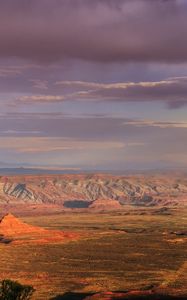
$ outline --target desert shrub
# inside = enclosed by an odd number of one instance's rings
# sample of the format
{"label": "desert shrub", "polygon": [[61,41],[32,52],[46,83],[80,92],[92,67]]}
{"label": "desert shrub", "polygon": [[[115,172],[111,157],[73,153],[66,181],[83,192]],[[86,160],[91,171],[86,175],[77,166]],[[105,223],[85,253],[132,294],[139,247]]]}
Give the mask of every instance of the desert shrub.
{"label": "desert shrub", "polygon": [[28,285],[23,285],[16,281],[8,280],[10,279],[6,279],[2,281],[0,285],[0,300],[29,300],[34,292],[34,288],[32,286]]}

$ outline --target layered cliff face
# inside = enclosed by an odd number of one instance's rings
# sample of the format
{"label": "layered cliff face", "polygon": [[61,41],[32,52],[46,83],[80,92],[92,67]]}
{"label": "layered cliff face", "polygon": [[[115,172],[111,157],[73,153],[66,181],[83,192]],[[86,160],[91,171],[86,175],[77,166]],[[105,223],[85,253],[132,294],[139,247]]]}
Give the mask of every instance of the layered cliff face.
{"label": "layered cliff face", "polygon": [[184,177],[152,176],[130,176],[94,175],[53,175],[45,176],[28,176],[0,177],[0,203],[31,203],[58,204],[78,208],[94,207],[98,205],[104,207],[105,202],[107,207],[107,200],[111,207],[111,203],[117,208],[126,204],[135,205],[151,206],[160,205],[184,205],[187,201],[187,181]]}

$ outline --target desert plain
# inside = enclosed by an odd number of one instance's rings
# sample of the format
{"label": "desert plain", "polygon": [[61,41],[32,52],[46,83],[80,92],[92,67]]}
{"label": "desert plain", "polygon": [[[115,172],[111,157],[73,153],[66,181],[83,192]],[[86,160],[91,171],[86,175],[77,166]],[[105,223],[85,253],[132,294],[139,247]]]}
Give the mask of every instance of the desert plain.
{"label": "desert plain", "polygon": [[0,212],[1,216],[0,229],[1,240],[0,245],[0,280],[7,278],[34,286],[35,292],[32,299],[142,299],[187,299],[187,180],[185,176],[176,174],[172,176],[165,175],[127,176],[101,175],[70,175],[10,176],[6,177],[2,175],[0,179]]}

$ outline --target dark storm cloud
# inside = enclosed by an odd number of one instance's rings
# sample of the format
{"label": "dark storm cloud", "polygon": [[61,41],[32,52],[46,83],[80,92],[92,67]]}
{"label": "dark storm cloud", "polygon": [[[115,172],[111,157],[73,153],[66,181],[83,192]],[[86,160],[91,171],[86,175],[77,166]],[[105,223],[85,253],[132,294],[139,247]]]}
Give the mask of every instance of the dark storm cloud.
{"label": "dark storm cloud", "polygon": [[187,37],[186,33],[187,23],[187,8],[185,1],[137,0],[45,0],[34,0],[30,1],[22,0],[8,0],[0,2],[0,57],[16,57],[34,60],[41,62],[51,62],[68,58],[76,58],[86,60],[105,62],[128,61],[154,61],[177,62],[187,61]]}

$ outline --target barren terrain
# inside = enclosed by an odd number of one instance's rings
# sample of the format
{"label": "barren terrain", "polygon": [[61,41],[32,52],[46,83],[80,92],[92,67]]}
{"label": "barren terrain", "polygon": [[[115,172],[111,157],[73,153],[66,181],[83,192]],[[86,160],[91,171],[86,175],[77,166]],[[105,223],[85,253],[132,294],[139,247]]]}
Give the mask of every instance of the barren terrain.
{"label": "barren terrain", "polygon": [[[67,241],[63,243],[59,242],[37,243],[27,243],[27,239],[21,243],[0,243],[0,277],[18,280],[23,283],[32,284],[37,289],[32,299],[83,299],[91,293],[111,291],[120,291],[148,289],[152,288],[156,292],[182,297],[187,295],[187,275],[186,218],[186,210],[173,208],[170,215],[152,215],[149,209],[140,208],[141,214],[135,214],[129,209],[129,214],[121,212],[95,213],[74,213],[66,212],[54,215],[25,217],[21,219],[32,226],[41,227],[53,231],[73,232],[78,234],[85,233],[81,238]],[[94,299],[107,299],[102,296]]]}
{"label": "barren terrain", "polygon": [[155,206],[183,206],[187,198],[187,178],[182,174],[168,175],[154,175],[124,176],[119,176],[103,174],[88,174],[84,175],[43,175],[7,176],[0,176],[0,203],[5,205],[27,203],[27,205],[37,204],[54,205],[59,206],[64,209],[74,209],[106,210],[123,209],[126,205],[154,207]]}
{"label": "barren terrain", "polygon": [[[48,177],[41,176],[9,177],[1,177],[1,209],[0,213],[3,218],[0,224],[1,241],[0,246],[0,279],[9,278],[24,283],[33,285],[36,290],[33,297],[34,300],[57,300],[61,299],[65,300],[94,299],[100,300],[125,299],[185,299],[187,295],[187,220],[186,191],[187,183],[184,177],[128,177],[112,177],[108,175],[67,175],[57,176],[53,175]],[[86,207],[82,203],[89,203]]]}

